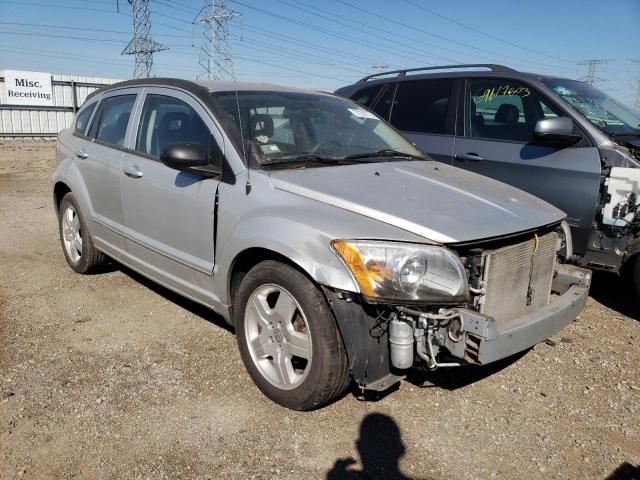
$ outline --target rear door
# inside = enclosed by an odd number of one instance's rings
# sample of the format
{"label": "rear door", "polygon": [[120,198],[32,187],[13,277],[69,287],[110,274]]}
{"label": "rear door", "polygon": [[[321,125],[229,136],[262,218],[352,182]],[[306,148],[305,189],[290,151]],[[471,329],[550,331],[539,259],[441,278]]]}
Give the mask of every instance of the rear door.
{"label": "rear door", "polygon": [[91,123],[76,153],[78,158],[77,165],[86,186],[90,204],[89,209],[92,236],[97,246],[109,252],[124,252],[126,247],[122,232],[124,220],[121,201],[120,180],[126,133],[132,115],[137,93],[136,89],[124,89],[108,93],[103,96],[92,117]]}
{"label": "rear door", "polygon": [[159,158],[163,148],[173,143],[201,143],[209,151],[224,151],[223,137],[208,113],[198,101],[187,93],[167,88],[145,88],[140,108],[137,114],[129,151],[124,156],[120,173],[128,252],[135,267],[163,284],[197,300],[208,303],[214,260],[214,230],[217,189],[220,178],[206,178],[198,174],[174,170],[164,165]]}
{"label": "rear door", "polygon": [[454,135],[456,104],[454,87],[456,82],[452,79],[420,79],[416,80],[406,80],[389,85],[388,91],[380,95],[373,107],[377,113],[386,115],[392,125],[399,130],[413,142],[416,146],[436,160],[451,163],[454,145]]}
{"label": "rear door", "polygon": [[567,213],[569,222],[572,227],[574,251],[580,254],[586,250],[599,192],[601,169],[599,153],[587,137],[573,146],[558,147],[537,141],[533,135],[536,122],[541,119],[557,116],[567,116],[559,106],[536,90],[533,86],[517,81],[492,77],[488,78],[472,78],[467,81],[461,114],[463,135],[456,138],[454,157],[454,165],[505,182],[546,200]]}

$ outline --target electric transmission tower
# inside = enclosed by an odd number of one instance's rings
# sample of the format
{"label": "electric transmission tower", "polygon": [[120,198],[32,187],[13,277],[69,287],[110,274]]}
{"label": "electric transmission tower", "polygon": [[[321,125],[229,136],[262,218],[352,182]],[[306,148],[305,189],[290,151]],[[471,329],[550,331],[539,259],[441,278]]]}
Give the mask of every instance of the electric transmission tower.
{"label": "electric transmission tower", "polygon": [[587,66],[587,76],[580,78],[587,83],[593,85],[597,81],[604,81],[605,79],[601,77],[596,76],[597,69],[599,65],[603,65],[608,63],[608,59],[590,59],[578,63],[578,65],[583,65]]}
{"label": "electric transmission tower", "polygon": [[[636,80],[636,88],[634,104],[634,108],[639,111],[640,111],[640,79]],[[627,60],[631,63],[640,64],[640,59],[630,58]]]}
{"label": "electric transmission tower", "polygon": [[150,19],[149,0],[127,0],[132,5],[133,15],[133,38],[122,52],[122,55],[134,55],[135,59],[133,78],[146,78],[151,76],[153,61],[153,53],[168,49],[169,48],[156,41],[151,37],[150,28]]}
{"label": "electric transmission tower", "polygon": [[193,24],[203,24],[203,29],[198,62],[199,68],[196,74],[196,78],[221,79],[227,76],[235,79],[235,75],[229,40],[229,22],[242,14],[228,8],[223,0],[205,0],[205,4],[194,20]]}
{"label": "electric transmission tower", "polygon": [[383,64],[385,63],[381,60],[371,67],[378,73],[380,73],[382,72],[387,68],[390,66],[385,64]]}

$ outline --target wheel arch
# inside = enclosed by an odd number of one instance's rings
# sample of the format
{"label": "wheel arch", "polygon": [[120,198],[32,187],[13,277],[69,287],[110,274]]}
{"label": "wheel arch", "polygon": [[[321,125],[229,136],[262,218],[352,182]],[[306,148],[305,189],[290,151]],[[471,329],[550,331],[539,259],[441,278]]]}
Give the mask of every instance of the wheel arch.
{"label": "wheel arch", "polygon": [[250,247],[239,252],[234,258],[230,265],[228,272],[227,279],[228,283],[227,287],[229,304],[233,305],[233,300],[240,284],[245,275],[254,267],[263,261],[270,260],[278,261],[294,268],[302,273],[317,286],[317,282],[305,268],[301,265],[285,255],[269,248],[259,247]]}
{"label": "wheel arch", "polygon": [[62,200],[64,196],[68,193],[72,192],[71,188],[63,181],[57,181],[54,186],[53,192],[53,196],[55,212],[59,214],[59,207]]}

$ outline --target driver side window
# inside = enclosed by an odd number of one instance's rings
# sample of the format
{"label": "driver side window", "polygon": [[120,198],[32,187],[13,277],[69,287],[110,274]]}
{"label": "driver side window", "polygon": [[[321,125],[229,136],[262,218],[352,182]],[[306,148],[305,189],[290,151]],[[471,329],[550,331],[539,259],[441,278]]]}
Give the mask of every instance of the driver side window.
{"label": "driver side window", "polygon": [[548,103],[538,92],[528,85],[519,82],[506,79],[473,79],[468,82],[465,115],[467,137],[499,140],[520,143],[528,143],[533,141],[535,125],[540,119],[556,117],[561,115],[559,111]]}
{"label": "driver side window", "polygon": [[162,95],[151,94],[146,97],[140,123],[136,145],[136,151],[153,157],[159,157],[162,150],[170,144],[179,143],[198,143],[204,146],[206,152],[210,152],[212,137],[210,130],[201,118],[191,106],[179,99]]}

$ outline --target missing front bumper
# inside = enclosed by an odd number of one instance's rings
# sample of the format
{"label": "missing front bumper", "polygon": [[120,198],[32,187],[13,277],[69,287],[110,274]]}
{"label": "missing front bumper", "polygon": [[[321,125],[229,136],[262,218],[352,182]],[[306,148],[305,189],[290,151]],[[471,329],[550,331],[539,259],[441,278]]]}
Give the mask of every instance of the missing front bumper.
{"label": "missing front bumper", "polygon": [[[438,315],[424,313],[418,318],[405,317],[396,321],[408,321],[414,325],[413,331],[418,355],[423,358],[429,368],[459,365],[464,363],[477,364],[487,364],[510,356],[523,351],[552,336],[574,320],[583,308],[587,299],[591,276],[589,270],[567,265],[557,265],[552,290],[560,294],[548,305],[514,319],[503,319],[499,321],[470,309],[456,308],[440,311]],[[461,361],[443,363],[437,360],[445,353]],[[394,350],[399,342],[391,335],[391,359],[394,360]]]}

